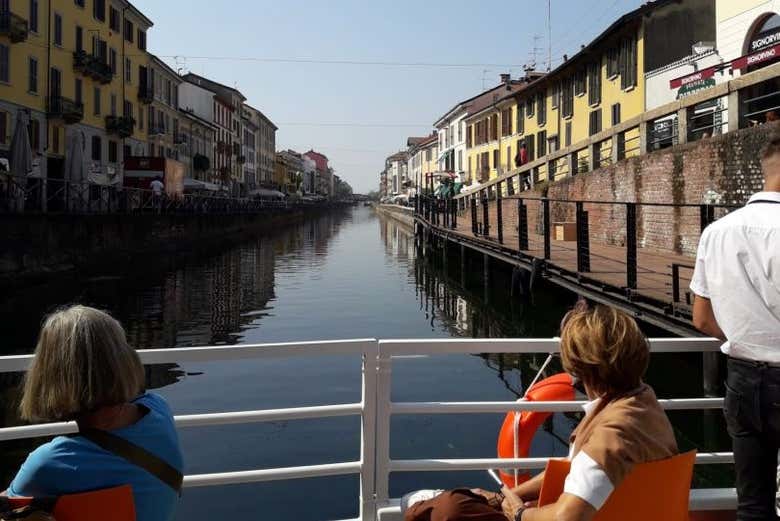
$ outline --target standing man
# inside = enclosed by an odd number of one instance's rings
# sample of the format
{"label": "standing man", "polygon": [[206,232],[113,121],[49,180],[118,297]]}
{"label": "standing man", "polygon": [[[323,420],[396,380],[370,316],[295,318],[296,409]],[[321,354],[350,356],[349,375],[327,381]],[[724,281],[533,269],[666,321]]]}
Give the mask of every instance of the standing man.
{"label": "standing man", "polygon": [[516,167],[520,167],[524,165],[528,162],[528,155],[526,142],[523,140],[517,154],[516,153],[515,162]]}
{"label": "standing man", "polygon": [[765,177],[765,190],[754,195],[746,206],[713,223],[702,233],[691,288],[695,295],[693,310],[693,323],[701,332],[725,341],[721,349],[728,357],[728,372],[724,410],[728,431],[733,441],[738,499],[737,520],[744,521],[778,519],[775,508],[777,458],[780,445],[780,136],[775,136],[762,155],[762,165]]}

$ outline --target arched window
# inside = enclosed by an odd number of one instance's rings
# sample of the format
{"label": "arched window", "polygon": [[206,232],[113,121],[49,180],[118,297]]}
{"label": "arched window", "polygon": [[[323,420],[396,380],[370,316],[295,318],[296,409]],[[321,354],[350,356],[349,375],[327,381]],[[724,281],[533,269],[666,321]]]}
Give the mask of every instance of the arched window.
{"label": "arched window", "polygon": [[757,29],[755,33],[756,35],[774,30],[780,29],[780,15],[776,14],[770,14],[765,20]]}

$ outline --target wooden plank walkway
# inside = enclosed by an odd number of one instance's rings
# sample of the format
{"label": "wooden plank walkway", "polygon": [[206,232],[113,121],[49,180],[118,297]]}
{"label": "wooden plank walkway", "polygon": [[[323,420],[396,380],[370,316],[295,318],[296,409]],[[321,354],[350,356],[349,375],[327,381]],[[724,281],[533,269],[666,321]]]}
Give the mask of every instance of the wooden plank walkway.
{"label": "wooden plank walkway", "polygon": [[[673,302],[673,278],[672,263],[692,267],[695,261],[694,257],[660,252],[641,247],[637,247],[637,288],[628,292],[626,248],[590,242],[590,271],[577,274],[577,241],[562,241],[550,240],[551,256],[546,262],[547,269],[562,270],[570,274],[570,279],[587,279],[590,286],[601,284],[608,288],[609,299],[618,299],[624,308],[629,307],[636,310],[636,317],[646,313],[648,303],[657,311],[658,319],[654,323],[675,332],[683,330],[694,331],[690,322],[691,309],[685,300],[692,275],[692,270],[684,267],[679,270],[679,279],[680,302]],[[489,238],[472,234],[470,218],[466,215],[458,217],[456,229],[432,225],[424,220],[420,221],[436,234],[454,239],[463,239],[474,245],[492,249],[500,248],[504,252],[525,254],[536,259],[544,259],[544,239],[542,235],[528,232],[529,249],[520,251],[517,231],[512,227],[504,228],[502,244],[498,243],[495,228],[491,229]]]}

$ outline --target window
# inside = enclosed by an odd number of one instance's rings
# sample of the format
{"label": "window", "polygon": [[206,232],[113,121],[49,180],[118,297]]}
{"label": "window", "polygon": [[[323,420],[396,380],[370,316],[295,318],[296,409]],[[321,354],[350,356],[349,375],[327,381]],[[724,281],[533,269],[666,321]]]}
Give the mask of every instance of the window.
{"label": "window", "polygon": [[119,32],[120,28],[120,16],[119,11],[112,6],[110,6],[109,11],[109,26],[112,31]]}
{"label": "window", "polygon": [[547,135],[546,131],[542,131],[537,134],[537,145],[538,149],[537,152],[539,158],[544,157],[547,153]]}
{"label": "window", "polygon": [[0,111],[0,144],[8,144],[9,139],[8,132],[8,113],[4,111]]}
{"label": "window", "polygon": [[458,150],[457,157],[457,169],[458,171],[462,171],[462,155],[463,151],[462,150]]}
{"label": "window", "polygon": [[112,116],[116,116],[117,114],[117,98],[116,94],[112,93],[111,92],[110,99],[110,115]]}
{"label": "window", "polygon": [[134,43],[134,38],[135,30],[134,25],[131,21],[125,19],[124,26],[124,37],[127,42]]}
{"label": "window", "polygon": [[153,129],[155,124],[155,113],[154,108],[150,106],[148,110],[148,127],[150,131],[150,134]]}
{"label": "window", "polygon": [[93,0],[93,17],[96,19],[104,22],[106,17],[105,10],[106,5],[105,0]]}
{"label": "window", "polygon": [[165,87],[165,100],[168,105],[171,105],[172,99],[172,86],[170,80],[166,80]]}
{"label": "window", "polygon": [[567,147],[571,146],[572,142],[572,124],[570,121],[566,123],[565,128],[565,145],[563,146]]}
{"label": "window", "polygon": [[74,85],[74,95],[76,103],[83,103],[83,86],[81,78],[76,78]]}
{"label": "window", "polygon": [[30,57],[29,60],[28,86],[28,91],[31,93],[38,93],[38,63],[37,59]]}
{"label": "window", "polygon": [[54,16],[54,44],[58,46],[63,46],[63,36],[62,15],[55,13]]}
{"label": "window", "polygon": [[532,118],[534,115],[534,110],[535,100],[533,96],[532,96],[527,99],[526,104],[526,110],[525,110],[527,118]]}
{"label": "window", "polygon": [[523,134],[525,130],[524,127],[524,103],[517,103],[517,134]]}
{"label": "window", "polygon": [[39,4],[38,0],[30,0],[29,5],[29,30],[36,33],[39,32]]}
{"label": "window", "polygon": [[28,133],[31,145],[32,151],[37,152],[40,148],[40,120],[33,118],[30,121],[30,125],[28,128]]}
{"label": "window", "polygon": [[458,122],[458,141],[459,143],[463,141],[463,126],[464,126],[463,122]]}
{"label": "window", "polygon": [[529,163],[535,160],[535,144],[534,135],[532,134],[526,137],[527,153],[527,159]]}
{"label": "window", "polygon": [[468,125],[466,129],[466,144],[467,148],[473,147],[472,146],[472,125]]}
{"label": "window", "polygon": [[113,75],[116,76],[117,74],[117,52],[114,48],[110,49],[109,58],[109,64]]}
{"label": "window", "polygon": [[93,94],[93,103],[94,105],[93,110],[93,114],[97,116],[101,115],[101,92],[99,87],[95,87]]}
{"label": "window", "polygon": [[506,151],[506,164],[507,170],[511,170],[512,166],[511,146],[507,146]]}
{"label": "window", "polygon": [[537,124],[540,126],[544,126],[546,123],[546,92],[542,91],[537,96],[537,106],[538,104],[537,113]]}
{"label": "window", "polygon": [[139,107],[138,120],[138,122],[137,120],[139,130],[143,131],[144,129],[144,113],[143,109]]}
{"label": "window", "polygon": [[553,86],[552,91],[551,105],[552,109],[558,109],[559,105],[561,93],[561,86],[560,82],[556,82]]}
{"label": "window", "polygon": [[98,136],[92,136],[91,143],[91,156],[93,161],[102,161],[102,139]]}
{"label": "window", "polygon": [[612,126],[618,125],[621,121],[621,107],[620,103],[612,104],[611,111],[611,122]]}
{"label": "window", "polygon": [[84,8],[85,6],[85,0],[75,0],[75,5],[79,7]]}
{"label": "window", "polygon": [[500,157],[500,153],[499,149],[495,149],[493,152],[493,168],[495,169],[499,169],[500,165],[499,166]]}
{"label": "window", "polygon": [[61,70],[53,67],[50,70],[49,90],[50,88],[49,95],[53,98],[59,98],[62,94],[62,74]]}
{"label": "window", "polygon": [[75,26],[75,44],[77,52],[83,52],[83,28],[79,26]]}
{"label": "window", "polygon": [[607,57],[607,77],[610,79],[614,79],[619,73],[619,56],[620,54],[619,47],[614,47],[608,50]]}
{"label": "window", "polygon": [[501,116],[502,126],[502,137],[508,136],[512,134],[512,128],[511,107],[506,109],[502,110]]}
{"label": "window", "polygon": [[139,29],[138,32],[138,36],[137,40],[138,48],[141,50],[146,50],[147,46],[146,35],[147,37],[146,32],[143,31]]}
{"label": "window", "polygon": [[573,116],[573,104],[574,97],[573,92],[574,88],[573,84],[574,82],[573,78],[565,79],[562,85],[562,94],[561,107],[563,118],[569,118]]}
{"label": "window", "polygon": [[589,105],[595,105],[600,104],[601,100],[601,62],[595,62],[588,67],[588,83]]}
{"label": "window", "polygon": [[9,83],[10,81],[10,57],[9,46],[0,43],[0,82]]}
{"label": "window", "polygon": [[108,140],[108,161],[115,164],[118,160],[118,145],[116,141]]}
{"label": "window", "polygon": [[584,68],[579,70],[575,73],[574,80],[574,92],[575,96],[580,96],[586,94],[586,81],[587,77],[586,70]]}
{"label": "window", "polygon": [[619,71],[621,78],[621,88],[625,90],[637,86],[637,43],[635,38],[631,37],[622,41],[619,59]]}
{"label": "window", "polygon": [[589,135],[592,136],[602,131],[602,111],[599,107],[599,109],[592,111],[589,115]]}
{"label": "window", "polygon": [[124,70],[125,77],[125,81],[128,85],[132,83],[132,63],[130,58],[125,58],[125,72]]}

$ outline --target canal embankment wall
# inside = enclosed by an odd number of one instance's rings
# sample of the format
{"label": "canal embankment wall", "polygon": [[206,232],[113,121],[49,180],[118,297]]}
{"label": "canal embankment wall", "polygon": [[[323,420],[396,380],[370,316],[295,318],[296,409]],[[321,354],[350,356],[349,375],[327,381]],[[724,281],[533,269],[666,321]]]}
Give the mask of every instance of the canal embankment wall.
{"label": "canal embankment wall", "polygon": [[397,205],[385,204],[375,206],[377,213],[397,221],[411,228],[414,228],[414,217],[413,208]]}
{"label": "canal embankment wall", "polygon": [[[637,241],[640,248],[691,256],[695,254],[701,231],[701,204],[744,205],[750,196],[763,189],[763,174],[761,166],[761,154],[768,141],[780,132],[780,124],[767,124],[758,127],[748,128],[653,152],[553,182],[539,184],[517,196],[504,198],[502,202],[502,217],[504,229],[517,230],[517,197],[531,198],[548,197],[548,199],[648,203],[637,205]],[[626,246],[626,204],[607,205],[585,203],[584,208],[588,213],[589,235],[592,242],[618,246]],[[552,222],[575,222],[575,203],[553,203],[550,209]],[[527,201],[529,233],[542,233],[541,204],[535,201]],[[489,206],[491,226],[497,222],[496,204]],[[722,208],[712,208],[714,218],[724,215],[729,210]]]}
{"label": "canal embankment wall", "polygon": [[183,255],[211,250],[239,241],[247,235],[270,232],[327,212],[336,211],[338,207],[324,206],[306,208],[269,210],[262,213],[215,215],[101,214],[89,215],[47,214],[11,214],[3,216],[3,225],[0,229],[0,287],[18,286],[41,281],[49,277],[76,271],[99,273],[114,265],[130,264],[141,267],[146,263],[153,264],[163,255]]}

